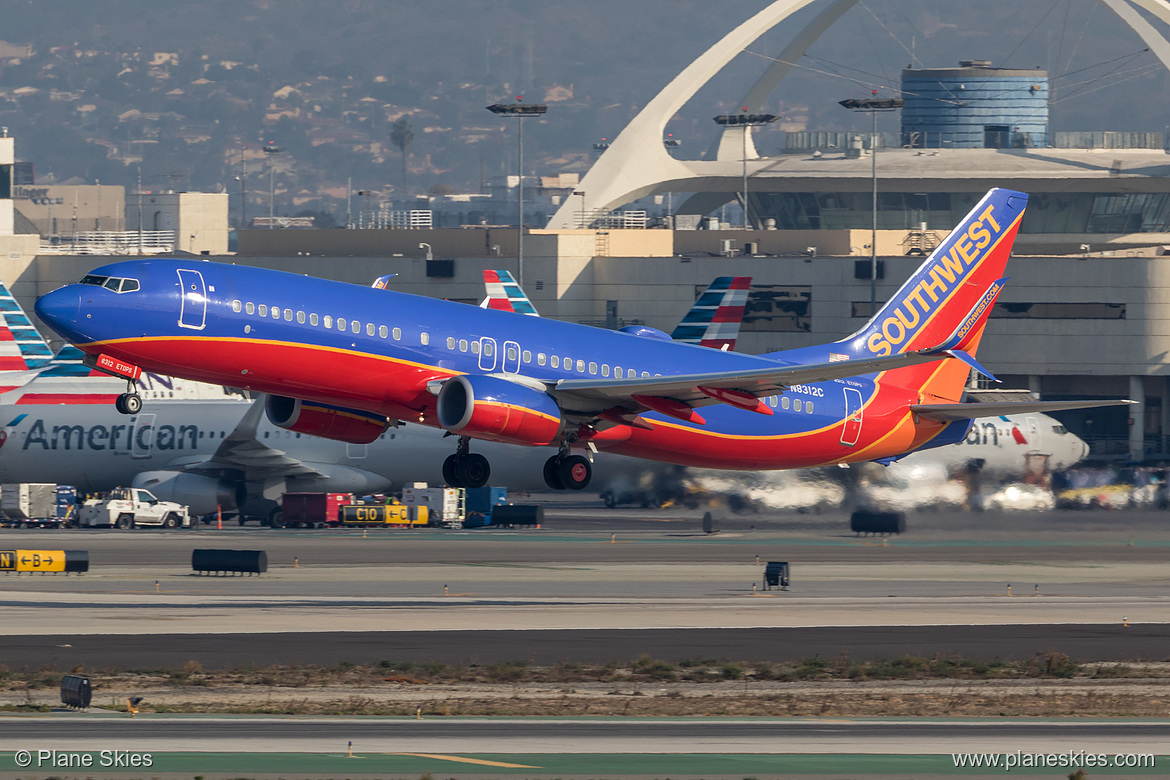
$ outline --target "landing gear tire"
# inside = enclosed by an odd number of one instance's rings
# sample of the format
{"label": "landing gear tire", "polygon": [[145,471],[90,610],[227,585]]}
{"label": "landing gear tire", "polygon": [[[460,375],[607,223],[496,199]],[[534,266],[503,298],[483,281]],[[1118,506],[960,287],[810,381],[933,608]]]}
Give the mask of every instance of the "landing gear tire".
{"label": "landing gear tire", "polygon": [[543,474],[545,482],[551,489],[558,490],[563,490],[567,488],[561,480],[559,472],[560,459],[557,455],[548,459],[544,465]]}
{"label": "landing gear tire", "polygon": [[123,393],[118,396],[115,403],[116,410],[122,414],[131,415],[137,414],[141,411],[143,404],[141,397],[135,393]]}
{"label": "landing gear tire", "polygon": [[576,454],[559,459],[558,474],[560,481],[566,489],[581,490],[588,486],[592,475],[591,463],[584,457]]}
{"label": "landing gear tire", "polygon": [[484,456],[476,453],[471,453],[462,457],[456,456],[455,474],[463,488],[477,488],[486,485],[491,473],[490,464]]}
{"label": "landing gear tire", "polygon": [[454,453],[445,459],[442,466],[442,471],[444,482],[451,487],[463,487],[459,479],[457,468],[459,460],[459,456]]}

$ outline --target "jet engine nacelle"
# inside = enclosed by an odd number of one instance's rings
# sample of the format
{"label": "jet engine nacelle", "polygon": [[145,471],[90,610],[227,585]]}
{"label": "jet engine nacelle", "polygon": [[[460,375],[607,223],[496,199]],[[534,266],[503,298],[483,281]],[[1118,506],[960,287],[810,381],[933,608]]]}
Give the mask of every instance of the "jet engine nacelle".
{"label": "jet engine nacelle", "polygon": [[275,425],[287,430],[355,444],[368,444],[376,440],[389,427],[387,417],[364,411],[269,394],[265,403],[265,410],[269,420]]}
{"label": "jet engine nacelle", "polygon": [[227,479],[186,472],[162,470],[143,472],[135,476],[131,486],[148,490],[159,499],[187,505],[191,514],[197,516],[214,514],[218,508],[224,511],[234,511],[243,505],[246,495],[244,483]]}
{"label": "jet engine nacelle", "polygon": [[546,393],[499,377],[463,375],[452,378],[443,384],[437,397],[437,413],[440,426],[451,431],[478,438],[528,445],[545,445],[556,439],[564,425],[561,412],[556,402]]}

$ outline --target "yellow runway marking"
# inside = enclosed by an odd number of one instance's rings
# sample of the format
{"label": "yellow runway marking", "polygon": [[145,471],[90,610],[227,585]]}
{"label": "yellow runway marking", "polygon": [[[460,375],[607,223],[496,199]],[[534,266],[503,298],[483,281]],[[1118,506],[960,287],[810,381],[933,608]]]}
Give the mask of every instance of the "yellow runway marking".
{"label": "yellow runway marking", "polygon": [[543,768],[538,766],[509,763],[447,755],[435,754],[411,753],[388,753],[387,755],[393,755],[417,757],[429,758],[454,762],[508,768]]}

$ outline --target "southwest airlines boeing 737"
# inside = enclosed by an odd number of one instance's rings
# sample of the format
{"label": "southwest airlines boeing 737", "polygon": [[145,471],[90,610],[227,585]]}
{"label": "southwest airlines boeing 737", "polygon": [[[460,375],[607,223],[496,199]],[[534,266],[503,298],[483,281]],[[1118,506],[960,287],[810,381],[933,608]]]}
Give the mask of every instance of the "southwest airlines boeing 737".
{"label": "southwest airlines boeing 737", "polygon": [[1004,271],[1028,196],[999,189],[990,191],[864,328],[838,343],[754,356],[671,342],[667,335],[645,328],[625,333],[262,269],[195,261],[150,259],[112,263],[37,300],[36,310],[41,319],[87,354],[97,368],[126,377],[132,388],[119,399],[120,410],[137,414],[142,405],[131,384],[142,370],[267,392],[267,416],[280,428],[352,442],[371,442],[399,420],[417,421],[458,435],[457,449],[443,464],[451,484],[485,485],[491,469],[484,456],[468,451],[472,439],[558,448],[543,468],[549,487],[581,489],[591,480],[591,454],[599,450],[683,465],[726,469],[767,470],[897,458],[909,452],[961,441],[974,417],[1119,402],[960,403],[970,368],[981,369],[974,357],[993,305],[1004,284]]}

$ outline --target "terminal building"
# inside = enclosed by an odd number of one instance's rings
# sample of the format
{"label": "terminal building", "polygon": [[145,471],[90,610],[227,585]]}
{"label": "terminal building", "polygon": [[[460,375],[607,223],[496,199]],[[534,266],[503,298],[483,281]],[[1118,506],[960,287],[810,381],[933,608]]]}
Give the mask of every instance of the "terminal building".
{"label": "terminal building", "polygon": [[[1030,193],[1029,203],[1004,290],[992,315],[978,358],[1010,388],[1026,389],[1042,399],[1130,398],[1134,407],[1060,413],[1061,420],[1092,445],[1094,457],[1136,460],[1170,458],[1170,256],[1170,160],[1162,133],[1052,131],[1047,118],[1047,74],[1041,70],[1004,70],[984,61],[903,72],[902,130],[886,136],[852,133],[788,133],[784,151],[764,156],[756,150],[749,124],[726,124],[711,160],[677,160],[661,144],[666,123],[706,80],[766,29],[788,17],[794,3],[774,2],[703,54],[633,119],[580,182],[571,183],[545,228],[525,227],[523,266],[517,260],[517,225],[477,223],[467,227],[346,230],[242,230],[235,256],[215,246],[175,245],[172,250],[207,252],[209,259],[258,265],[368,285],[375,277],[395,272],[394,289],[473,303],[483,299],[482,270],[503,267],[518,277],[543,316],[611,328],[640,322],[669,332],[714,276],[739,275],[753,277],[739,349],[752,354],[844,339],[870,317],[870,252],[877,254],[877,300],[890,296],[989,187],[1005,187]],[[37,253],[33,256],[8,254],[0,273],[23,304],[106,261],[106,257]],[[857,0],[832,0],[746,94],[742,105],[755,112],[804,50]],[[671,196],[673,228],[633,229],[610,214],[658,194]],[[746,202],[751,225],[734,230],[707,218],[726,204]],[[207,234],[227,233],[226,195],[222,211],[206,216]],[[872,195],[874,154],[878,167],[876,243]],[[128,197],[125,228],[134,232],[133,197]]]}

